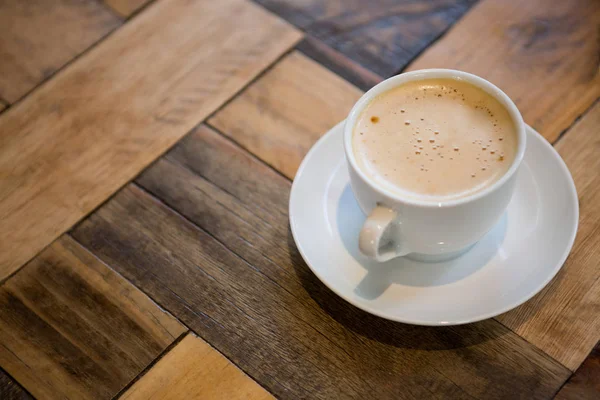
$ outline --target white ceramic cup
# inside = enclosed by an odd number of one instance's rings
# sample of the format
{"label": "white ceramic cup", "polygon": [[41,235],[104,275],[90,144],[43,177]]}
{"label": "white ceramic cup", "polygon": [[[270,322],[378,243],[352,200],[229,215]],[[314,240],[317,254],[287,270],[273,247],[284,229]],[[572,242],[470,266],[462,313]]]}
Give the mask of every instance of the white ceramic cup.
{"label": "white ceramic cup", "polygon": [[[351,186],[359,205],[367,217],[359,236],[359,248],[363,254],[378,261],[386,261],[398,256],[407,256],[427,261],[435,261],[452,258],[467,250],[487,233],[496,223],[507,208],[514,189],[517,171],[524,156],[526,144],[525,124],[518,109],[508,96],[497,87],[484,79],[461,71],[442,69],[429,69],[405,73],[390,78],[376,85],[362,96],[354,106],[345,122],[344,133],[344,147],[349,170]],[[436,78],[449,78],[467,82],[489,93],[505,107],[514,123],[518,137],[517,151],[511,166],[501,178],[486,188],[469,196],[447,201],[418,200],[404,197],[381,186],[359,168],[352,147],[352,137],[355,124],[362,110],[379,94],[410,81]]]}

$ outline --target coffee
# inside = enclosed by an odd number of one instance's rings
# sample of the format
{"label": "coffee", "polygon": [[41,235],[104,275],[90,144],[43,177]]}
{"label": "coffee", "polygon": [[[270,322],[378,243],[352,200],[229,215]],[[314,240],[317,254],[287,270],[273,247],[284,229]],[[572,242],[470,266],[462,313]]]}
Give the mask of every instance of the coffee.
{"label": "coffee", "polygon": [[360,114],[354,127],[352,143],[354,154],[360,169],[381,185],[395,192],[418,199],[445,200],[461,198],[477,192],[491,185],[506,173],[515,157],[518,143],[516,127],[506,108],[494,97],[483,90],[467,82],[451,79],[426,79],[402,84],[375,97]]}

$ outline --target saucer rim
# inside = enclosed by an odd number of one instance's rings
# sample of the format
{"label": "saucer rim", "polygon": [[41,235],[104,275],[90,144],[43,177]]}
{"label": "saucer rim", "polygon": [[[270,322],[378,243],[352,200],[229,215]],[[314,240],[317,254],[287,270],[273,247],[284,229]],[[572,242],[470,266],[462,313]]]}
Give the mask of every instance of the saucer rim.
{"label": "saucer rim", "polygon": [[[321,282],[338,296],[354,306],[369,313],[392,321],[421,326],[451,326],[472,323],[495,317],[517,307],[531,299],[550,283],[564,265],[571,251],[575,241],[579,224],[579,203],[575,184],[571,174],[565,162],[555,148],[540,134],[526,123],[526,134],[530,135],[548,149],[565,174],[566,184],[569,188],[574,206],[574,221],[567,246],[550,274],[530,293],[502,308],[467,319],[461,320],[444,321],[422,320],[398,317],[387,313],[360,302],[338,290],[330,284],[318,270],[312,266],[301,243],[297,238],[296,220],[293,215],[294,194],[298,187],[298,181],[314,154],[330,135],[334,135],[339,128],[343,131],[344,119],[333,127],[318,139],[305,156],[297,171],[291,187],[288,212],[292,237],[303,259],[312,272]],[[530,147],[533,141],[528,138],[527,142]],[[526,154],[522,160],[526,163]]]}

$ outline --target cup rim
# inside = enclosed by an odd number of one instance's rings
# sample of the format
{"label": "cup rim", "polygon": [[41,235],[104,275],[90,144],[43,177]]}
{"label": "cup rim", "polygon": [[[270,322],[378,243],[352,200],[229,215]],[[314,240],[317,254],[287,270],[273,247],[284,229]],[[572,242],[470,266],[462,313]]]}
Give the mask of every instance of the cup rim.
{"label": "cup rim", "polygon": [[[426,208],[447,208],[469,203],[489,195],[505,184],[516,172],[524,157],[526,145],[526,135],[525,124],[521,115],[513,101],[499,88],[490,82],[476,75],[458,70],[446,69],[424,69],[404,73],[391,77],[379,83],[366,92],[355,104],[351,110],[345,122],[344,129],[344,147],[347,160],[359,177],[375,191],[400,203]],[[516,127],[518,142],[516,155],[510,167],[500,179],[482,190],[461,198],[446,200],[422,200],[409,197],[388,189],[375,181],[359,168],[352,147],[352,136],[355,123],[359,115],[363,110],[377,95],[408,82],[417,80],[432,79],[451,79],[465,81],[476,86],[496,98],[508,111]]]}

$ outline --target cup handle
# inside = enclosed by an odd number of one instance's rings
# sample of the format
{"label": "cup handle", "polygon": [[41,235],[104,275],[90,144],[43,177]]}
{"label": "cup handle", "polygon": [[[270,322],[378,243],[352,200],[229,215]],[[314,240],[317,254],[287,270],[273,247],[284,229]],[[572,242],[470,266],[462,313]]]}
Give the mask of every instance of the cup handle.
{"label": "cup handle", "polygon": [[397,230],[399,229],[398,222],[398,213],[390,208],[384,206],[378,205],[367,218],[359,234],[359,249],[365,255],[380,262],[388,261],[393,258],[408,254],[409,252],[402,243],[397,243],[398,237]]}

